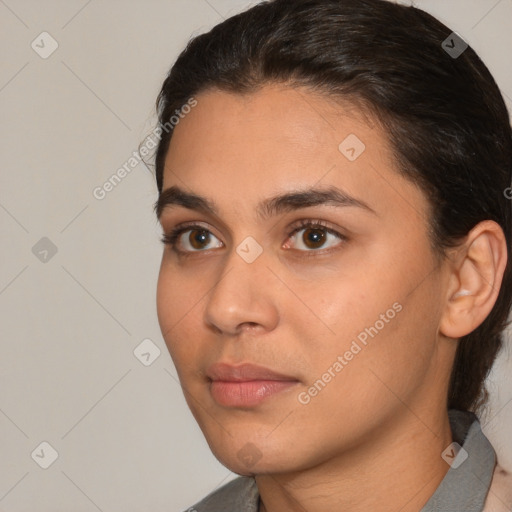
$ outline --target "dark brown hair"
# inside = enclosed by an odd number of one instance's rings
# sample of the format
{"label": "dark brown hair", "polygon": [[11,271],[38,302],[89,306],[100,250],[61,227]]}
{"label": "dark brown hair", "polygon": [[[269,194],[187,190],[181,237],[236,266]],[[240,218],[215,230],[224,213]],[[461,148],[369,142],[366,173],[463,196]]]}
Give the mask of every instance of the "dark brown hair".
{"label": "dark brown hair", "polygon": [[[252,92],[269,83],[281,83],[307,87],[313,91],[350,102],[371,113],[386,130],[397,164],[397,169],[423,190],[432,208],[430,223],[432,244],[437,254],[443,256],[447,248],[456,245],[478,222],[488,219],[496,221],[504,230],[509,255],[511,244],[511,205],[503,193],[511,184],[512,158],[512,133],[507,109],[498,87],[487,68],[470,46],[458,56],[445,50],[443,40],[461,48],[462,42],[450,40],[451,30],[423,10],[382,0],[275,0],[261,3],[220,23],[209,32],[192,39],[171,68],[157,99],[158,119],[162,127],[193,96],[212,87],[239,94]],[[502,344],[502,336],[512,300],[512,272],[509,260],[496,304],[484,322],[474,331],[459,341],[448,393],[447,408],[477,411],[487,398],[484,381]],[[158,191],[162,191],[164,162],[173,130],[165,130],[156,151],[155,166]]]}

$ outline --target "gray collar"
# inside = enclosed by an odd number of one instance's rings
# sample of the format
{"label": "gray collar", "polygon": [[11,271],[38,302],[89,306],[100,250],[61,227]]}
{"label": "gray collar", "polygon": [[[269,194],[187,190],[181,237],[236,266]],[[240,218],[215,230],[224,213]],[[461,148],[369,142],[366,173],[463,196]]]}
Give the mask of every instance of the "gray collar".
{"label": "gray collar", "polygon": [[[496,462],[496,456],[492,446],[481,430],[480,424],[475,414],[471,412],[452,409],[448,411],[453,440],[464,448],[451,459],[448,457],[453,454],[449,451],[444,460],[451,460],[451,466],[437,489],[420,512],[482,512],[490,485]],[[254,478],[246,477],[240,477],[231,481],[219,489],[211,493],[199,503],[189,509],[199,512],[258,512],[259,504],[259,494]],[[460,464],[466,453],[468,457]]]}
{"label": "gray collar", "polygon": [[435,492],[420,512],[438,512],[443,511],[458,512],[482,512],[492,478],[496,462],[496,455],[492,446],[481,430],[480,424],[474,413],[452,409],[448,411],[453,440],[462,446],[463,450],[455,458],[449,470]]}

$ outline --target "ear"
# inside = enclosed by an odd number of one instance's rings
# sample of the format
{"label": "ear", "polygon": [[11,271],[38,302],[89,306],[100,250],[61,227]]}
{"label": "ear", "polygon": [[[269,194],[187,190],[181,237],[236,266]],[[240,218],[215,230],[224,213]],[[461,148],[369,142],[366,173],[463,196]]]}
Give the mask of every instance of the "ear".
{"label": "ear", "polygon": [[490,313],[497,299],[501,285],[507,261],[507,248],[506,241],[502,228],[494,221],[487,220],[479,223],[469,232],[464,241],[456,250],[456,255],[453,259],[450,272],[446,303],[440,323],[440,333],[451,338],[459,338],[468,334],[477,328]]}

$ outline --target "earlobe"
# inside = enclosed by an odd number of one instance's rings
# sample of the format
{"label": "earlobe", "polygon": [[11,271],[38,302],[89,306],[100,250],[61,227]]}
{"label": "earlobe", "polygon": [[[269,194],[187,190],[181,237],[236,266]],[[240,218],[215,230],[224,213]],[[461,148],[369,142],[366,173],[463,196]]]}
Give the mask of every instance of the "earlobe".
{"label": "earlobe", "polygon": [[493,221],[483,221],[472,229],[457,252],[457,257],[451,270],[450,281],[451,285],[448,290],[446,303],[440,325],[440,333],[451,338],[460,338],[475,330],[485,319],[491,311],[497,299],[507,261],[507,250],[505,237],[500,226]]}

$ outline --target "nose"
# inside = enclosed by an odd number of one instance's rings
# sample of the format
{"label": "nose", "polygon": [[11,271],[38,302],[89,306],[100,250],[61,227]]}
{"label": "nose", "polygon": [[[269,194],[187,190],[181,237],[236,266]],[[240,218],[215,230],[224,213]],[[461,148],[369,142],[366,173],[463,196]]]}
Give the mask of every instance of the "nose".
{"label": "nose", "polygon": [[268,267],[268,261],[264,252],[255,260],[251,262],[246,261],[240,254],[233,250],[222,267],[222,272],[207,297],[204,313],[205,323],[218,332],[228,335],[236,335],[249,328],[265,331],[271,331],[277,326],[279,319],[276,296],[279,287],[276,278]]}

